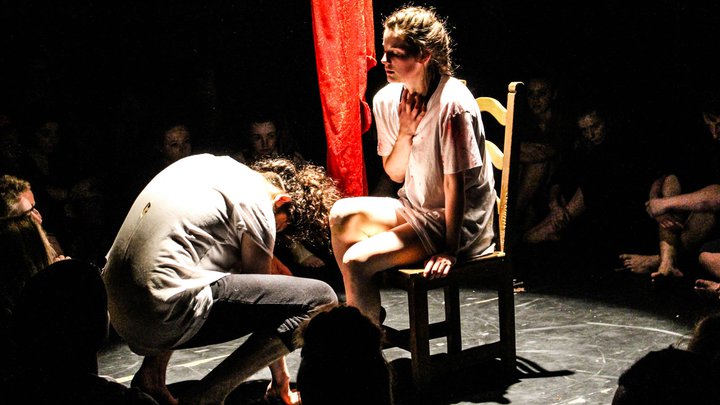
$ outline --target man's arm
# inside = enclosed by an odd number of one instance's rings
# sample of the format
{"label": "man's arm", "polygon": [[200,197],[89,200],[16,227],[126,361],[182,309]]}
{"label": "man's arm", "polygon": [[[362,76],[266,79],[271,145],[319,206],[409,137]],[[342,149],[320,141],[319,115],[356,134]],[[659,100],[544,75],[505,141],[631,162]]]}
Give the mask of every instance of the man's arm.
{"label": "man's arm", "polygon": [[273,256],[268,254],[264,249],[259,246],[247,235],[243,235],[241,243],[241,253],[242,273],[260,274],[272,274]]}

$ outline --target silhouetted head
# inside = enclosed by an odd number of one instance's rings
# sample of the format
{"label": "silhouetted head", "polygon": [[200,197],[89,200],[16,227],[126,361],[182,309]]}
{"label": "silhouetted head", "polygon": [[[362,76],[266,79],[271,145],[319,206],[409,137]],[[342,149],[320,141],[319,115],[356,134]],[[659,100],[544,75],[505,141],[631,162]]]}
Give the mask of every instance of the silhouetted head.
{"label": "silhouetted head", "polygon": [[385,405],[392,404],[391,378],[389,369],[382,353],[382,330],[355,307],[341,305],[319,313],[312,317],[301,331],[298,345],[302,345],[301,360],[297,377],[297,385],[304,405],[324,405],[337,404],[358,405],[362,404]]}

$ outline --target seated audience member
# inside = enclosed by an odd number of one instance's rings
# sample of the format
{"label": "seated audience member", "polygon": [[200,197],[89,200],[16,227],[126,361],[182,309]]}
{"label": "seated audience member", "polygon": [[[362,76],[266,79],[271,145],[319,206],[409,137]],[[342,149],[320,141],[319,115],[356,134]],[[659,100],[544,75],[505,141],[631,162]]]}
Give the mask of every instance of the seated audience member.
{"label": "seated audience member", "polygon": [[157,404],[152,399],[119,383],[97,376],[97,352],[106,339],[108,331],[107,312],[104,287],[98,269],[90,264],[57,256],[47,239],[38,219],[39,213],[22,193],[18,196],[13,186],[28,184],[6,175],[2,179],[2,204],[0,211],[0,253],[3,257],[3,270],[0,274],[0,335],[2,339],[2,382],[4,395],[21,403],[38,404],[67,402],[77,404]]}
{"label": "seated audience member", "polygon": [[28,170],[28,160],[26,156],[26,152],[20,140],[20,134],[16,124],[8,115],[0,114],[0,174],[9,174],[22,177]]}
{"label": "seated audience member", "polygon": [[607,145],[606,141],[607,133],[606,120],[602,112],[594,108],[589,108],[578,115],[577,124],[580,134],[577,138],[563,165],[558,171],[550,188],[548,208],[549,213],[543,220],[525,233],[523,238],[524,242],[533,243],[560,240],[565,229],[571,224],[572,220],[582,215],[586,209],[585,199],[583,189],[595,185],[586,183],[591,175],[607,163],[606,159],[601,159],[606,153]]}
{"label": "seated audience member", "polygon": [[158,125],[155,130],[156,134],[154,141],[146,157],[148,163],[141,168],[138,177],[132,180],[133,183],[129,191],[134,198],[140,190],[142,190],[152,178],[165,168],[176,161],[192,154],[192,141],[190,131],[186,125],[178,122],[174,122],[170,124]]}
{"label": "seated audience member", "polygon": [[517,140],[519,144],[518,182],[515,211],[518,217],[515,221],[522,233],[538,222],[537,217],[543,217],[549,190],[550,182],[567,153],[572,141],[574,130],[570,116],[565,111],[560,102],[558,90],[552,81],[547,77],[535,77],[528,80],[526,86],[526,106],[529,114],[520,115],[516,126]]}
{"label": "seated audience member", "polygon": [[337,303],[336,295],[330,286],[318,280],[271,274],[276,233],[286,232],[310,239],[327,240],[328,212],[333,203],[334,183],[325,177],[323,168],[310,165],[303,166],[292,179],[285,179],[276,173],[293,169],[291,160],[277,158],[269,165],[275,171],[257,172],[227,156],[200,154],[181,159],[163,170],[140,192],[128,213],[108,254],[103,276],[108,294],[108,307],[112,325],[131,350],[145,358],[131,383],[165,405],[178,403],[165,384],[167,367],[173,351],[225,342],[250,335],[236,350],[200,380],[199,384],[181,397],[183,404],[222,403],[237,386],[265,366],[269,366],[272,378],[267,395],[285,404],[298,404],[297,394],[289,389],[290,380],[284,356],[294,349],[293,333],[318,307]]}
{"label": "seated audience member", "polygon": [[170,126],[163,131],[161,136],[159,145],[157,145],[161,159],[162,168],[166,167],[171,164],[180,159],[192,155],[192,141],[190,133],[186,125],[180,124],[176,124]]}
{"label": "seated audience member", "polygon": [[[636,212],[628,208],[628,202],[640,198],[639,193],[632,190],[633,180],[636,176],[631,171],[629,154],[621,144],[616,121],[608,118],[608,112],[597,105],[579,109],[576,122],[578,135],[562,166],[558,169],[551,186],[548,207],[548,215],[539,223],[523,235],[523,241],[530,244],[567,239],[583,244],[594,246],[595,250],[616,252],[623,243],[623,236],[618,234],[617,229],[633,228],[633,232],[645,232],[643,224],[631,218],[640,216],[640,211]],[[617,253],[612,253],[607,260],[614,259]]]}
{"label": "seated audience member", "polygon": [[[702,265],[716,281],[720,281],[720,272],[714,258],[718,247],[711,242],[701,249],[704,243],[720,238],[720,230],[718,226],[718,213],[720,209],[720,115],[720,103],[712,100],[701,107],[705,137],[697,144],[691,143],[692,147],[685,156],[680,154],[677,146],[673,145],[676,155],[667,161],[677,162],[677,166],[666,169],[668,173],[657,178],[650,187],[649,198],[645,204],[647,214],[657,222],[659,245],[659,254],[644,255],[623,253],[619,256],[625,267],[635,273],[650,274],[653,279],[664,278],[680,278],[693,269],[699,257]],[[715,282],[699,281],[697,287],[700,292],[717,287]]]}
{"label": "seated audience member", "polygon": [[79,150],[80,144],[67,135],[68,126],[54,116],[38,113],[37,117],[29,123],[25,146],[28,158],[27,171],[22,177],[30,182],[46,217],[44,228],[62,240],[65,252],[74,257],[82,257],[92,262],[99,263],[102,259],[102,250],[106,249],[104,222],[107,214],[105,210],[105,198],[106,174],[100,164],[99,153],[90,150],[84,151]]}
{"label": "seated audience member", "polygon": [[115,381],[98,375],[97,352],[102,348],[108,337],[107,297],[99,269],[89,264],[73,259],[56,262],[32,277],[27,284],[18,302],[14,316],[14,333],[16,337],[18,363],[16,367],[16,377],[13,381],[16,398],[23,398],[23,403],[68,403],[89,405],[102,404],[158,404],[153,398],[136,388],[129,388]]}
{"label": "seated audience member", "polygon": [[[7,174],[0,177],[0,210],[5,216],[16,214],[22,211],[28,211],[33,219],[41,226],[43,222],[43,217],[37,207],[34,193],[29,182],[23,179]],[[45,235],[53,250],[54,258],[64,258],[62,247],[56,238],[44,230]]]}
{"label": "seated audience member", "polygon": [[300,339],[302,348],[301,359],[297,374],[297,385],[303,405],[332,405],[336,404],[355,405],[392,405],[392,382],[391,373],[382,351],[382,330],[368,318],[361,314],[357,308],[340,305],[315,314],[301,330]]}
{"label": "seated audience member", "polygon": [[720,403],[720,392],[713,388],[720,377],[720,316],[713,314],[702,319],[697,323],[686,351],[672,346],[661,350],[651,352],[640,359],[620,376],[612,405],[626,405],[647,404],[670,405],[681,404],[708,405]]}
{"label": "seated audience member", "polygon": [[[40,224],[40,215],[34,207],[34,198],[28,194],[29,184],[25,181],[9,175],[0,177],[0,248],[3,254],[3,269],[0,273],[0,337],[4,340],[10,338],[10,327],[15,305],[25,285],[31,277],[54,262],[57,256]],[[12,353],[12,350],[6,350],[3,354]],[[1,349],[5,350],[7,346],[3,344]]]}
{"label": "seated audience member", "polygon": [[229,141],[231,146],[229,154],[234,158],[242,163],[250,164],[256,160],[271,157],[283,157],[291,160],[296,164],[301,164],[307,162],[298,149],[297,145],[288,128],[286,120],[279,113],[275,113],[271,108],[258,107],[249,113],[245,119],[239,134],[235,134]]}

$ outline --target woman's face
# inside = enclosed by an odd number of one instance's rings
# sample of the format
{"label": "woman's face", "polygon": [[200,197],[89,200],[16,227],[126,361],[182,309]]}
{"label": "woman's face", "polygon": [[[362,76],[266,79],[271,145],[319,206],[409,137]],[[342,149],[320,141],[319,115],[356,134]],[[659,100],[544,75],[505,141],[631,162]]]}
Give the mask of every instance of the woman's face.
{"label": "woman's face", "polygon": [[400,37],[390,30],[384,30],[383,43],[384,53],[381,62],[384,66],[388,82],[393,83],[411,83],[423,79],[425,65],[419,56],[414,56],[408,53],[405,40]]}
{"label": "woman's face", "polygon": [[597,112],[593,111],[580,117],[578,121],[578,126],[583,137],[592,145],[598,145],[602,143],[605,138],[606,134],[604,121],[600,117]]}
{"label": "woman's face", "polygon": [[164,135],[164,140],[162,146],[162,153],[168,163],[174,162],[182,158],[189,156],[191,152],[191,142],[190,135],[184,127],[174,127],[166,132]]}
{"label": "woman's face", "polygon": [[538,115],[542,114],[549,110],[553,101],[553,91],[550,85],[543,81],[531,81],[527,87],[527,99],[528,105],[533,114]]}
{"label": "woman's face", "polygon": [[35,146],[45,153],[52,153],[59,142],[59,124],[54,121],[48,121],[40,126],[35,133]]}
{"label": "woman's face", "polygon": [[39,211],[35,207],[35,200],[33,192],[29,189],[19,194],[18,201],[12,211],[12,215],[18,215],[22,213],[28,213],[37,224],[42,224],[42,217]]}
{"label": "woman's face", "polygon": [[261,156],[271,155],[276,152],[277,133],[275,124],[272,122],[263,122],[261,123],[253,123],[250,128],[249,137],[250,135],[251,144],[256,155]]}

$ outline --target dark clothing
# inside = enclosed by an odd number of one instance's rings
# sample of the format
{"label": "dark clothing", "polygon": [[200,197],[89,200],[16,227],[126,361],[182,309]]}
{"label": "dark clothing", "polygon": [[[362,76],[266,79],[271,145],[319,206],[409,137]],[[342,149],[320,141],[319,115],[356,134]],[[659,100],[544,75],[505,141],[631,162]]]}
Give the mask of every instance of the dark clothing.
{"label": "dark clothing", "polygon": [[[78,260],[62,260],[51,265],[35,275],[28,281],[14,309],[10,345],[2,347],[6,355],[2,363],[4,370],[2,385],[3,399],[6,403],[31,404],[69,403],[83,405],[107,404],[112,405],[157,405],[156,401],[146,394],[117,382],[97,375],[97,352],[104,343],[108,335],[108,323],[106,293],[98,268]],[[11,397],[16,402],[8,402]]]}
{"label": "dark clothing", "polygon": [[645,211],[644,203],[647,199],[647,187],[638,185],[651,184],[651,177],[633,167],[633,152],[609,136],[599,145],[592,146],[579,140],[556,176],[554,184],[559,184],[568,202],[578,188],[582,190],[586,212],[574,222],[571,230],[578,238],[570,238],[580,244],[590,246],[615,258],[621,249],[636,248],[647,248],[643,246],[638,246],[638,242],[655,241],[656,226]]}
{"label": "dark clothing", "polygon": [[664,147],[658,176],[672,174],[679,178],[683,193],[696,191],[710,184],[720,184],[720,142],[713,139],[706,125],[701,122],[696,122],[696,124],[685,130],[682,136],[672,136]]}
{"label": "dark clothing", "polygon": [[614,405],[647,404],[661,405],[666,404],[671,405],[682,404],[707,405],[720,403],[720,392],[714,387],[720,376],[718,368],[707,359],[693,352],[668,347],[668,348],[651,352],[639,360],[621,375],[618,382],[619,386],[612,403]]}

